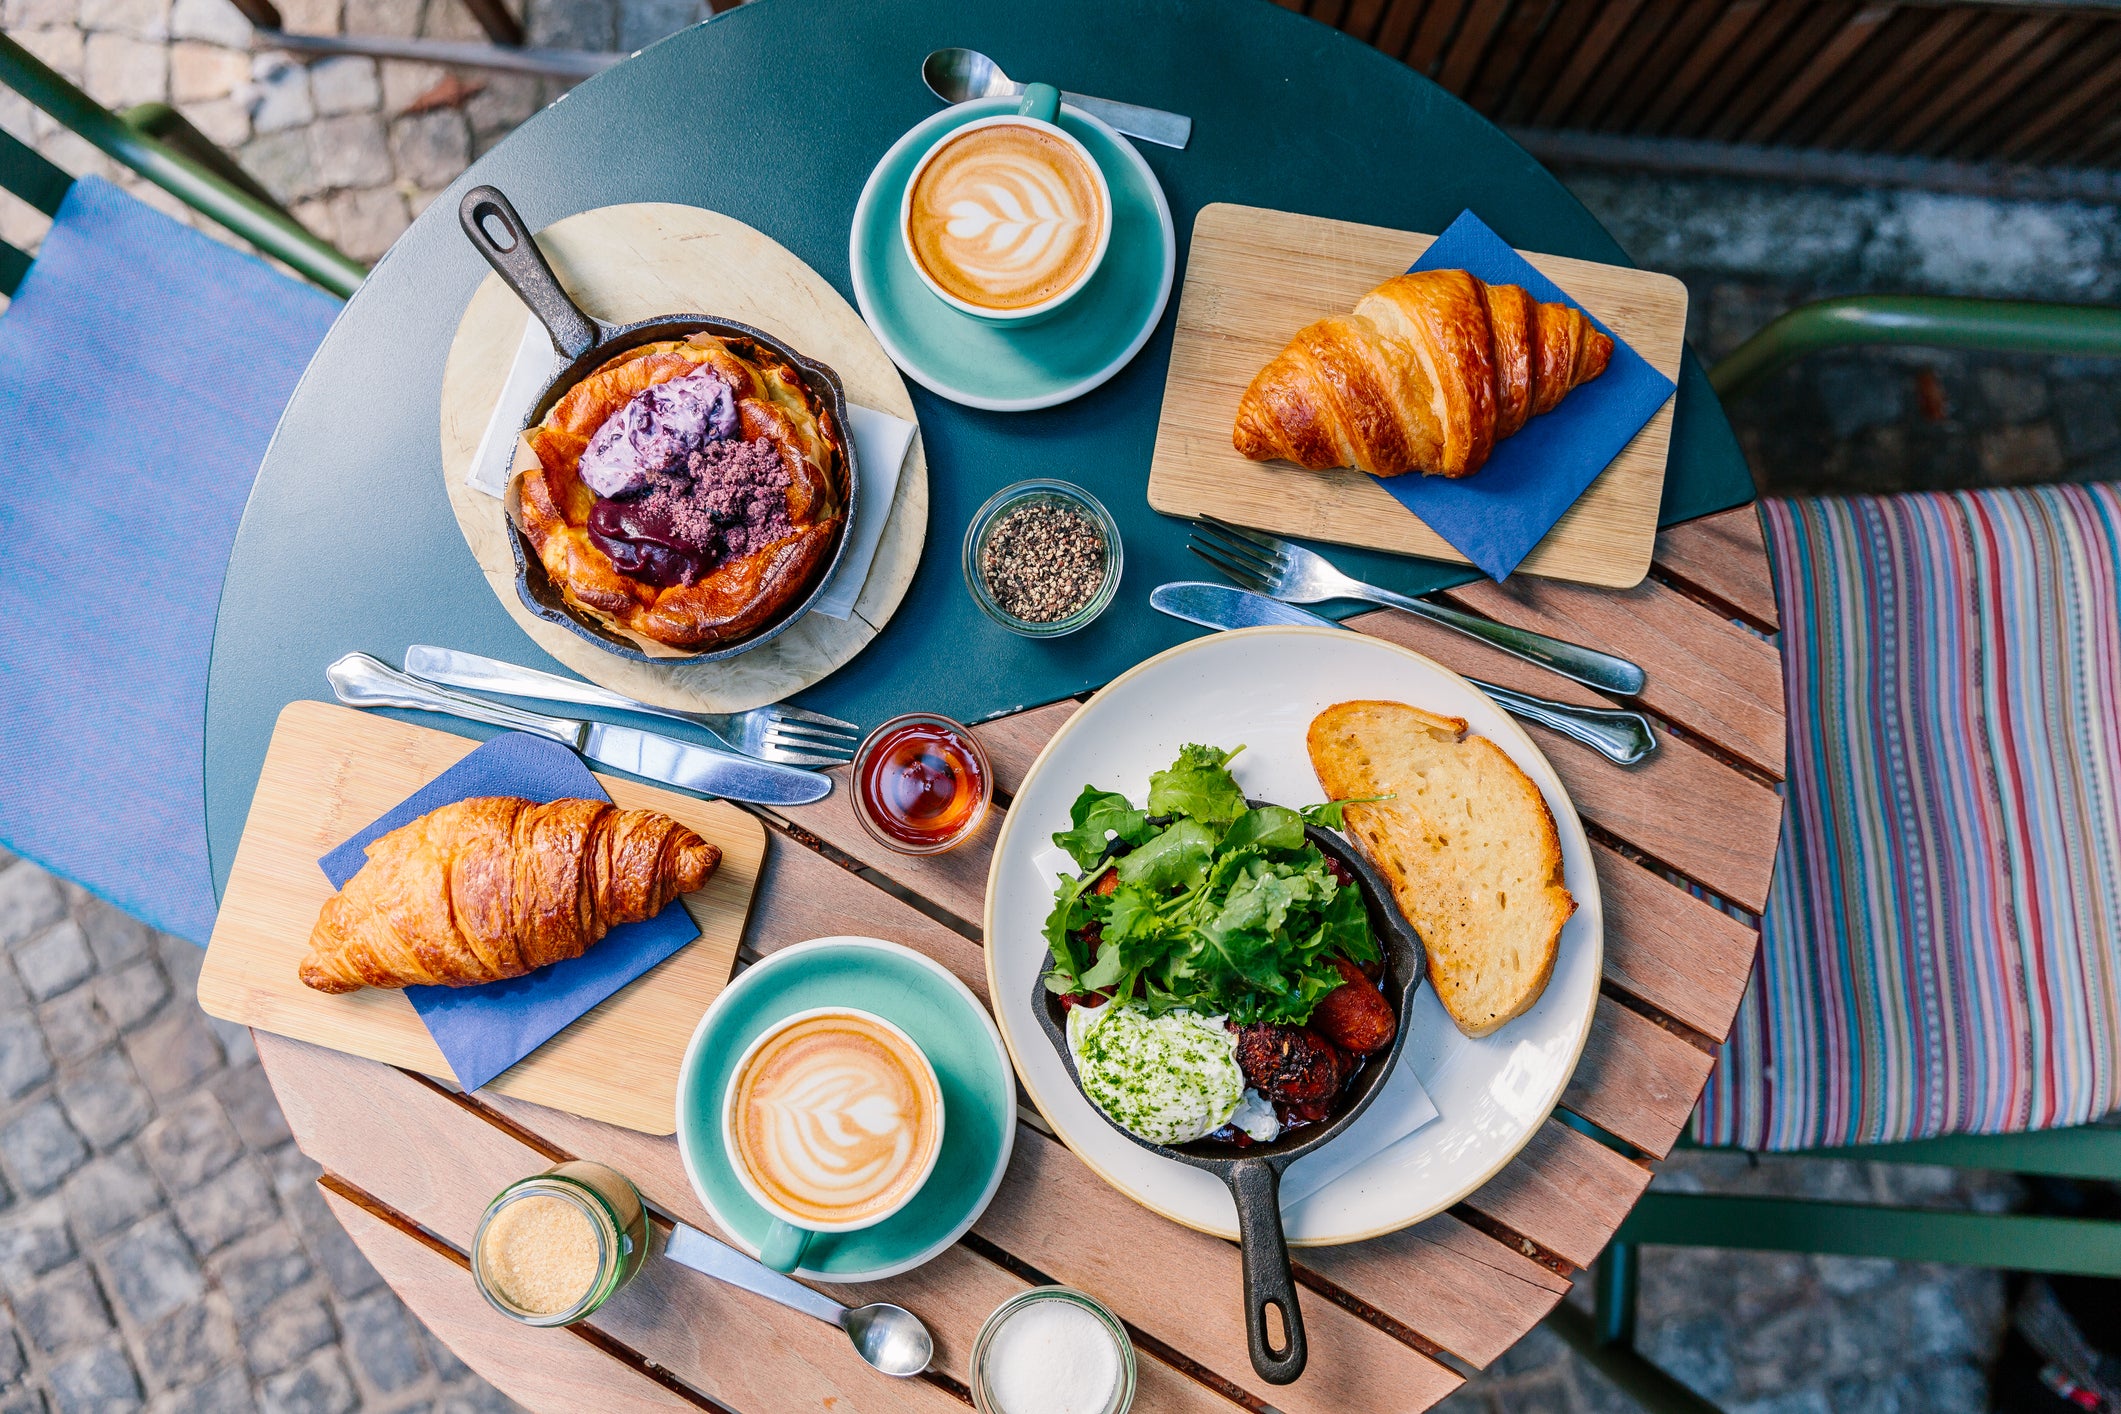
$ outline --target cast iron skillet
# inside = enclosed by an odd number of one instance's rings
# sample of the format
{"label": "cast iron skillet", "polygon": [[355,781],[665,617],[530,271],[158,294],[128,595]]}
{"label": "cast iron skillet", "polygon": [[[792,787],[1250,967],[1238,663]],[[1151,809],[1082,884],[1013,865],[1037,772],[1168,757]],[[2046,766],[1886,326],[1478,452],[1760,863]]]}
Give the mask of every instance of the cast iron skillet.
{"label": "cast iron skillet", "polygon": [[[1320,1148],[1342,1133],[1367,1107],[1398,1060],[1411,1026],[1415,996],[1426,970],[1426,951],[1416,931],[1401,915],[1387,887],[1371,866],[1334,832],[1307,825],[1306,838],[1353,875],[1385,959],[1382,990],[1399,1018],[1395,1037],[1385,1052],[1368,1057],[1335,1118],[1323,1125],[1304,1127],[1271,1142],[1240,1149],[1207,1139],[1174,1148],[1152,1143],[1111,1122],[1091,1100],[1091,1108],[1127,1138],[1159,1155],[1216,1174],[1229,1187],[1238,1214],[1250,1357],[1255,1371],[1270,1383],[1287,1384],[1302,1375],[1307,1356],[1305,1336],[1279,1211],[1278,1187],[1281,1173],[1296,1159]],[[1082,1085],[1066,1040],[1064,1012],[1057,996],[1044,988],[1043,969],[1034,984],[1033,1009],[1080,1092]],[[1265,1315],[1269,1305],[1279,1309],[1287,1336],[1279,1350],[1270,1345]]]}
{"label": "cast iron skillet", "polygon": [[532,612],[619,656],[645,662],[711,662],[735,656],[771,640],[802,617],[831,580],[845,552],[860,490],[843,386],[834,371],[758,329],[734,321],[701,314],[670,314],[614,328],[583,313],[566,294],[510,201],[494,186],[479,186],[466,193],[459,206],[460,224],[475,248],[544,325],[565,364],[551,377],[519,430],[519,436],[538,423],[574,384],[620,352],[659,341],[681,339],[697,332],[751,340],[775,352],[799,370],[812,392],[829,405],[840,433],[845,467],[845,506],[834,550],[807,594],[746,638],[678,658],[651,656],[625,638],[571,613],[511,515],[511,543],[519,595]]}

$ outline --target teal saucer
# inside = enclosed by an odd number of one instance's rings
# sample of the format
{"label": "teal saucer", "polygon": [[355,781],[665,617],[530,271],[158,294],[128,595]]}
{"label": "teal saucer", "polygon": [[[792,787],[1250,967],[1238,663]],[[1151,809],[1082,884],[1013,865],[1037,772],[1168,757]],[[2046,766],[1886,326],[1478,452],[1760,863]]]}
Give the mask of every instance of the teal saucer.
{"label": "teal saucer", "polygon": [[1164,193],[1148,165],[1130,143],[1101,122],[1065,105],[1057,122],[1091,152],[1111,188],[1114,223],[1108,251],[1090,285],[1054,315],[1026,328],[997,328],[953,309],[923,284],[906,254],[897,223],[904,186],[920,159],[940,135],[976,119],[1018,111],[1016,98],[975,100],[947,108],[907,132],[884,156],[867,181],[856,208],[850,246],[852,278],[859,311],[894,362],[911,378],[939,395],[965,405],[996,411],[1023,411],[1059,404],[1097,387],[1118,372],[1147,341],[1169,299],[1175,268],[1175,228]]}
{"label": "teal saucer", "polygon": [[750,1042],[783,1017],[821,1006],[851,1006],[883,1017],[903,1029],[927,1055],[940,1082],[945,1108],[943,1145],[929,1180],[905,1208],[877,1226],[853,1232],[818,1234],[797,1273],[832,1282],[869,1281],[893,1275],[928,1261],[960,1238],[990,1202],[1010,1161],[1015,1131],[1015,1092],[1012,1068],[996,1027],[974,994],[941,965],[905,947],[866,937],[832,937],[805,942],[775,953],[736,977],[704,1014],[686,1050],[678,1091],[676,1122],[681,1154],[692,1185],[718,1226],[755,1257],[774,1220],[747,1194],[732,1169],[721,1138],[719,1110],[732,1070]]}

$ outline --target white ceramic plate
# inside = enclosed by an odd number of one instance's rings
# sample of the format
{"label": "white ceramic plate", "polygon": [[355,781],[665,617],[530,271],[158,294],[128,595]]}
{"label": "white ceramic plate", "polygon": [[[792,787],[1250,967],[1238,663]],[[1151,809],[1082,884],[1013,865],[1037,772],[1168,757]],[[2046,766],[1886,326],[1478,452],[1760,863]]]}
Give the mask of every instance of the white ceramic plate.
{"label": "white ceramic plate", "polygon": [[1579,905],[1563,932],[1551,983],[1532,1009],[1485,1038],[1468,1039],[1450,1022],[1430,988],[1422,987],[1400,1064],[1412,1065],[1440,1112],[1439,1118],[1284,1211],[1290,1242],[1319,1246],[1365,1239],[1408,1226],[1449,1207],[1488,1181],[1515,1156],[1554,1108],[1581,1054],[1595,1007],[1602,964],[1602,907],[1592,859],[1579,818],[1550,764],[1523,731],[1482,692],[1430,659],[1378,639],[1333,628],[1261,627],[1196,638],[1145,662],[1105,687],[1053,737],[1017,792],[996,845],[986,898],[987,967],[994,1010],[1024,1086],[1057,1134],[1103,1178],[1142,1204],[1187,1226],[1228,1238],[1238,1235],[1234,1206],[1218,1178],[1146,1151],[1119,1133],[1077,1091],[1033,1013],[1033,986],[1047,959],[1042,932],[1058,872],[1074,867],[1049,837],[1068,826],[1068,809],[1086,782],[1142,799],[1149,774],[1168,765],[1187,741],[1245,749],[1231,767],[1248,795],[1298,807],[1323,798],[1305,748],[1305,732],[1318,711],[1336,702],[1367,698],[1397,700],[1464,720],[1504,750],[1541,790],[1560,830],[1566,883]]}

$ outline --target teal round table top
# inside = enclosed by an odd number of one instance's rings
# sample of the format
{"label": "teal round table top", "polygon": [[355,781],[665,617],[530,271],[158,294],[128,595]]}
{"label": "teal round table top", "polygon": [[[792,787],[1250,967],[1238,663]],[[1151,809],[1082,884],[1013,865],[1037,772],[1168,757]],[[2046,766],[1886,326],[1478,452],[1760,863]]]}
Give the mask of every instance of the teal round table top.
{"label": "teal round table top", "polygon": [[[1469,206],[1514,246],[1629,264],[1612,237],[1552,175],[1485,119],[1396,59],[1265,0],[758,0],[682,32],[586,82],[513,132],[427,207],[352,298],[298,385],[257,478],[224,583],[206,705],[206,809],[217,888],[225,881],[277,715],[293,699],[329,700],[325,664],[356,649],[398,664],[407,645],[423,641],[559,671],[514,624],[483,579],[449,509],[439,468],[439,398],[444,362],[459,316],[488,269],[456,227],[461,191],[483,182],[502,187],[534,229],[584,210],[622,202],[682,202],[722,211],[773,236],[852,299],[848,233],[868,173],[902,133],[937,110],[918,69],[928,51],[953,44],[983,49],[1014,77],[1191,115],[1194,137],[1183,152],[1136,143],[1166,193],[1176,226],[1181,284],[1195,213],[1218,200],[1434,232]],[[1080,398],[1042,411],[1003,413],[964,408],[909,383],[925,441],[930,485],[928,551],[899,612],[861,655],[796,701],[868,725],[912,709],[976,720],[1083,692],[1199,630],[1151,611],[1147,593],[1164,580],[1214,577],[1185,550],[1185,526],[1149,510],[1145,490],[1178,299],[1174,295],[1145,346],[1117,376]],[[1122,526],[1127,564],[1115,604],[1090,630],[1053,641],[1014,637],[980,615],[961,582],[956,548],[976,508],[1002,485],[1038,476],[1072,480],[1093,490]],[[1689,358],[1681,379],[1663,511],[1667,523],[1742,502],[1752,494],[1744,460],[1699,367]],[[1349,571],[1414,594],[1472,578],[1458,567],[1336,548]],[[484,736],[469,723],[413,713],[407,719]]]}

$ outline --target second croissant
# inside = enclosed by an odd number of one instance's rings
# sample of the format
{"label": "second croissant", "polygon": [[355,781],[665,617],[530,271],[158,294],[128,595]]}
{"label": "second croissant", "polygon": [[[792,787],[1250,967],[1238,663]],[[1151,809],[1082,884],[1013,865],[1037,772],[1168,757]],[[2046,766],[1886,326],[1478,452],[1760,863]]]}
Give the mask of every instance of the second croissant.
{"label": "second croissant", "polygon": [[1395,276],[1363,297],[1350,315],[1319,320],[1306,327],[1255,377],[1240,401],[1233,438],[1236,450],[1252,460],[1287,459],[1312,470],[1349,466],[1382,477],[1413,472],[1461,478],[1481,469],[1499,441],[1557,405],[1568,392],[1606,371],[1614,343],[1572,305],[1539,302],[1520,286],[1487,284],[1464,270],[1434,270]]}
{"label": "second croissant", "polygon": [[301,982],[326,994],[417,985],[465,986],[513,978],[580,955],[617,925],[653,917],[680,894],[699,889],[720,862],[721,851],[681,823],[657,812],[618,809],[604,800],[569,798],[542,804],[514,797],[474,797],[441,807],[371,842],[364,866],[322,907],[300,967]]}

